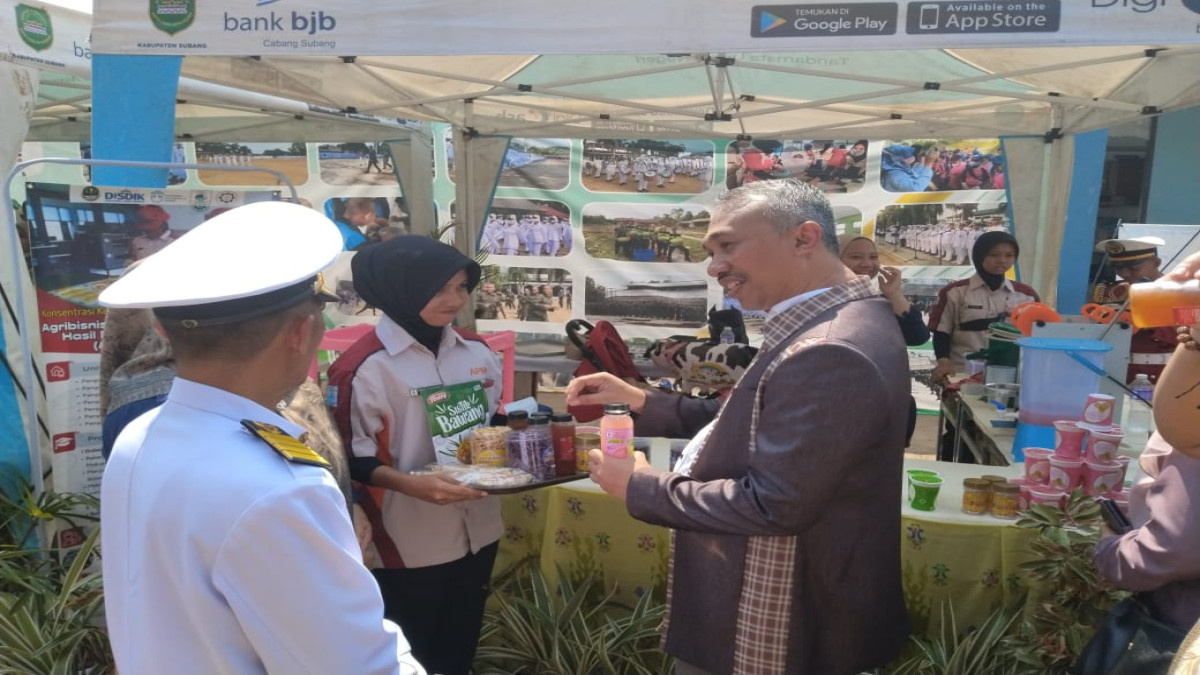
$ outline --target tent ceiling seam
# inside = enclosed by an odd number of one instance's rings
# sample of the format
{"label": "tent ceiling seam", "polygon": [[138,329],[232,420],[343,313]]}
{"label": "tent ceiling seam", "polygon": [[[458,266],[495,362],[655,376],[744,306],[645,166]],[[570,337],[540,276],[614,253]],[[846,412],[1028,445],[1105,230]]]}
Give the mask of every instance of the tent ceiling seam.
{"label": "tent ceiling seam", "polygon": [[[330,107],[340,108],[342,106],[338,102],[328,97],[325,93],[301,80],[288,72],[276,66],[271,60],[265,59],[249,60],[253,68],[263,68],[279,77],[282,82],[292,83],[298,88],[312,96],[314,101],[319,101]],[[196,80],[218,85],[229,86],[219,82],[214,82],[205,78],[188,75]],[[187,63],[186,57],[183,63]]]}
{"label": "tent ceiling seam", "polygon": [[[1026,92],[997,91],[985,88],[966,86],[953,86],[946,82],[942,82],[939,90],[978,95],[1003,97],[1039,101],[1045,101],[1052,98],[1057,102],[1065,102],[1098,107],[1109,107],[1121,110],[1129,110],[1134,106],[1126,103],[1067,96],[1059,94],[1053,95],[1049,92]],[[767,64],[743,62],[742,67],[826,78],[842,79],[842,80],[911,87],[918,89],[925,89],[925,83],[887,78],[851,75],[841,75],[835,76],[805,68],[797,68]]]}
{"label": "tent ceiling seam", "polygon": [[[398,96],[413,96],[413,92],[393,84],[364,64],[355,63],[351,66],[356,68],[361,72],[382,85],[394,94]],[[446,112],[434,107],[430,105],[408,103],[408,107],[417,107],[428,112],[431,115],[443,121],[452,123],[450,118]]]}
{"label": "tent ceiling seam", "polygon": [[781,99],[764,98],[756,95],[755,102],[776,103],[776,107],[760,110],[756,110],[749,112],[741,112],[734,114],[735,118],[749,118],[778,113],[805,109],[845,102],[869,100],[875,98],[915,92],[920,90],[908,87],[897,87],[883,92],[879,92],[867,97],[853,94],[834,98],[798,103],[792,102],[786,103]]}
{"label": "tent ceiling seam", "polygon": [[[543,95],[549,95],[568,99],[589,101],[624,108],[643,110],[651,112],[661,112],[669,114],[680,114],[675,110],[659,106],[616,100],[610,98],[567,92],[562,92],[551,88],[545,89],[539,87],[538,92]],[[437,77],[459,81],[492,86],[496,88],[505,90],[504,94],[519,93],[519,85],[480,78],[465,76],[451,76],[426,70],[400,66],[393,64],[378,64],[372,63],[373,67],[377,67],[420,75]],[[483,94],[461,95],[461,100],[485,98],[499,94],[497,91],[489,94]],[[693,116],[701,119],[704,114],[692,113],[685,113],[686,116]]]}

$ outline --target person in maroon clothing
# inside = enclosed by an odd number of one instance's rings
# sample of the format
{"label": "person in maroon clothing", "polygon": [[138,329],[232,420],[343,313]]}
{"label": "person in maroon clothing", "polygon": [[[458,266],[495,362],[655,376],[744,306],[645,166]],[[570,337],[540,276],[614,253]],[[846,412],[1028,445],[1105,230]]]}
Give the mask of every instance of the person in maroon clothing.
{"label": "person in maroon clothing", "polygon": [[[1129,284],[1151,282],[1164,276],[1160,268],[1162,262],[1156,250],[1166,242],[1155,237],[1142,237],[1126,239],[1111,239],[1097,243],[1097,250],[1105,253],[1112,268],[1123,283],[1111,285],[1106,289],[1102,304],[1121,304],[1127,299]],[[1157,381],[1177,344],[1175,329],[1171,327],[1152,327],[1135,331],[1131,338],[1129,366],[1127,370],[1126,382],[1131,382],[1139,374],[1146,374],[1153,383]]]}

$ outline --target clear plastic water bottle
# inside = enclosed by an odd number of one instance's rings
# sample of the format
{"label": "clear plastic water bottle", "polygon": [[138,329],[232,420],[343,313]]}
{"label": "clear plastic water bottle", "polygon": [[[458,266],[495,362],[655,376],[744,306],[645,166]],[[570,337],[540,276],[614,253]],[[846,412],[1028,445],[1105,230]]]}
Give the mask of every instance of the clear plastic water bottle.
{"label": "clear plastic water bottle", "polygon": [[731,327],[727,326],[722,329],[719,338],[720,344],[733,344],[735,341],[735,334]]}
{"label": "clear plastic water bottle", "polygon": [[1123,430],[1126,436],[1126,442],[1136,448],[1143,447],[1153,429],[1153,415],[1151,405],[1153,397],[1154,387],[1146,374],[1138,374],[1129,385],[1131,394],[1127,395],[1125,403],[1126,408],[1125,421]]}

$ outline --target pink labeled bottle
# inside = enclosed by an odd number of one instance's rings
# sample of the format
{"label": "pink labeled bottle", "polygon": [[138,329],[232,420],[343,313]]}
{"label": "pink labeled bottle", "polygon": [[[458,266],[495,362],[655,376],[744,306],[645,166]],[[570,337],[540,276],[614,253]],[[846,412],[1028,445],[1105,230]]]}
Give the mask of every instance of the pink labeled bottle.
{"label": "pink labeled bottle", "polygon": [[634,432],[633,427],[633,422],[628,404],[620,403],[609,403],[604,406],[605,413],[600,422],[601,448],[604,454],[616,458],[625,458],[631,455]]}

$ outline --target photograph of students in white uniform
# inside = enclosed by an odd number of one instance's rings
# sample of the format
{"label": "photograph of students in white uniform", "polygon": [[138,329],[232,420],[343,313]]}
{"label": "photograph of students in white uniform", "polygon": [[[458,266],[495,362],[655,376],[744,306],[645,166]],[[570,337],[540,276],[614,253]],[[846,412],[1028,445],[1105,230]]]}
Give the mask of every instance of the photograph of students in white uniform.
{"label": "photograph of students in white uniform", "polygon": [[1010,231],[1006,202],[996,202],[987,204],[918,204],[890,205],[878,212],[875,231],[882,265],[938,265],[969,266],[973,264],[970,254],[976,240],[984,233],[994,231]]}
{"label": "photograph of students in white uniform", "polygon": [[580,173],[581,184],[587,189],[596,192],[616,192],[694,194],[706,191],[712,185],[714,144],[708,141],[598,139],[584,141]]}
{"label": "photograph of students in white uniform", "polygon": [[[571,148],[571,141],[567,139],[542,139],[514,138],[510,143],[505,156],[498,184],[502,187],[528,188],[555,191],[564,189],[568,186]],[[451,181],[456,181],[455,164],[455,149],[452,136],[447,130],[446,142],[447,172]]]}
{"label": "photograph of students in white uniform", "polygon": [[[308,181],[309,174],[306,142],[279,143],[199,142],[195,144],[197,163],[212,164],[234,167],[255,167],[269,169],[283,173],[293,185],[302,185]],[[273,175],[259,171],[204,169],[197,171],[197,177],[204,184],[214,186],[249,185],[254,186],[275,186],[283,183]]]}
{"label": "photograph of students in white uniform", "polygon": [[585,206],[582,215],[582,229],[586,251],[591,257],[640,262],[668,262],[693,263],[702,262],[706,255],[701,244],[709,219],[709,213],[702,205],[689,203],[670,204],[591,203]]}
{"label": "photograph of students in white uniform", "polygon": [[493,201],[485,222],[480,232],[477,250],[496,255],[511,255],[549,257],[565,256],[572,250],[574,239],[569,206],[561,202],[544,200],[507,199],[501,198]]}

